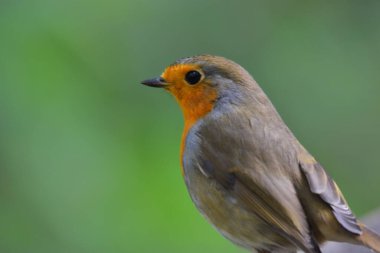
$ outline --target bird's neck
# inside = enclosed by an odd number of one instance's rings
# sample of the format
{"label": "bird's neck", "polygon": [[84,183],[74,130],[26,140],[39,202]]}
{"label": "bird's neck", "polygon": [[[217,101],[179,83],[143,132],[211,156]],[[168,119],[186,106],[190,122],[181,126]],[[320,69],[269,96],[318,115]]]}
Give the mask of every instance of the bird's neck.
{"label": "bird's neck", "polygon": [[186,139],[190,130],[195,123],[209,113],[213,109],[214,105],[214,100],[205,100],[195,96],[189,100],[188,96],[186,99],[182,100],[177,99],[177,100],[181,107],[183,113],[184,119],[184,127],[181,140],[181,147],[180,152],[181,162],[182,174],[184,174],[183,165],[183,156],[185,148],[186,143]]}

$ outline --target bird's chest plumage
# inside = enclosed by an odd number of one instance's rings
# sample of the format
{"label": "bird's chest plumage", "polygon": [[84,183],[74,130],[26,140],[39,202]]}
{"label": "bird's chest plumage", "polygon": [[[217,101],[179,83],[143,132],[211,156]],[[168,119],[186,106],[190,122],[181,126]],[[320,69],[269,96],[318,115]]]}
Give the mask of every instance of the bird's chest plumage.
{"label": "bird's chest plumage", "polygon": [[245,210],[240,205],[237,199],[230,195],[229,192],[220,185],[214,180],[205,176],[200,170],[194,169],[194,167],[188,168],[184,167],[184,175],[187,187],[192,200],[204,217],[224,236],[241,246],[252,250],[260,245],[255,242],[263,242],[264,239],[259,230],[262,224],[260,220],[251,213]]}
{"label": "bird's chest plumage", "polygon": [[202,214],[221,234],[235,243],[252,251],[258,248],[263,248],[271,242],[270,236],[271,232],[267,226],[253,213],[247,210],[238,198],[236,198],[232,192],[208,174],[207,168],[202,168],[200,164],[202,159],[199,145],[201,145],[197,136],[190,132],[188,137],[184,146],[183,159],[183,166],[184,178],[191,198],[196,206]]}

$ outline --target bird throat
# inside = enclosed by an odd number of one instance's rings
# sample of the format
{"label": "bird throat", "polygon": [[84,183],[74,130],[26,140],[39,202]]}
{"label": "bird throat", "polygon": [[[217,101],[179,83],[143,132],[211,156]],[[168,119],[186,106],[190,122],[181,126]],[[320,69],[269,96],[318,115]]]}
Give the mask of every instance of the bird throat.
{"label": "bird throat", "polygon": [[[171,92],[175,97],[182,110],[184,118],[184,129],[182,134],[180,156],[181,154],[181,161],[182,159],[185,147],[186,138],[191,127],[199,120],[209,113],[213,109],[215,101],[217,97],[216,91],[210,88],[206,87],[202,87],[202,84],[200,84],[199,88],[190,90],[187,88],[183,88],[179,90]],[[181,162],[182,168],[182,175],[183,173],[183,165]]]}
{"label": "bird throat", "polygon": [[184,117],[184,127],[181,144],[181,161],[184,150],[186,137],[190,129],[198,120],[202,118],[212,110],[217,97],[217,93],[216,89],[206,82],[204,81],[194,85],[190,85],[183,80],[183,76],[189,71],[197,67],[193,65],[175,65],[166,69],[162,76],[166,80],[167,80],[172,84],[166,88],[175,98],[180,106]]}

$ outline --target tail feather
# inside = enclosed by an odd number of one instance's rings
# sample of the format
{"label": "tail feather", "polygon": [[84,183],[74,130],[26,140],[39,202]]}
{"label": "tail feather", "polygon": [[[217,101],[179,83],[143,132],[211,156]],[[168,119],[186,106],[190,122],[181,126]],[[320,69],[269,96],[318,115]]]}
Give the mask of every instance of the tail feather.
{"label": "tail feather", "polygon": [[375,252],[380,253],[380,235],[368,228],[364,225],[361,224],[360,226],[363,232],[360,236],[359,239],[363,244],[364,245],[370,248],[375,251]]}

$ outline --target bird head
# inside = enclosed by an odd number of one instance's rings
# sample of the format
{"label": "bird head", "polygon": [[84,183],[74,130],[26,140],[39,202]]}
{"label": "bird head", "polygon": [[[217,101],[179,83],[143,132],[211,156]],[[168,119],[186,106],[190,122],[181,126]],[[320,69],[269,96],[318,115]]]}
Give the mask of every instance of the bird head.
{"label": "bird head", "polygon": [[219,56],[203,55],[179,59],[165,69],[161,76],[143,81],[142,84],[153,87],[163,88],[175,97],[183,112],[186,124],[191,125],[199,119],[203,117],[211,111],[219,103],[230,103],[239,104],[243,103],[246,98],[256,90],[260,93],[261,90],[246,70],[239,65],[232,61]]}

